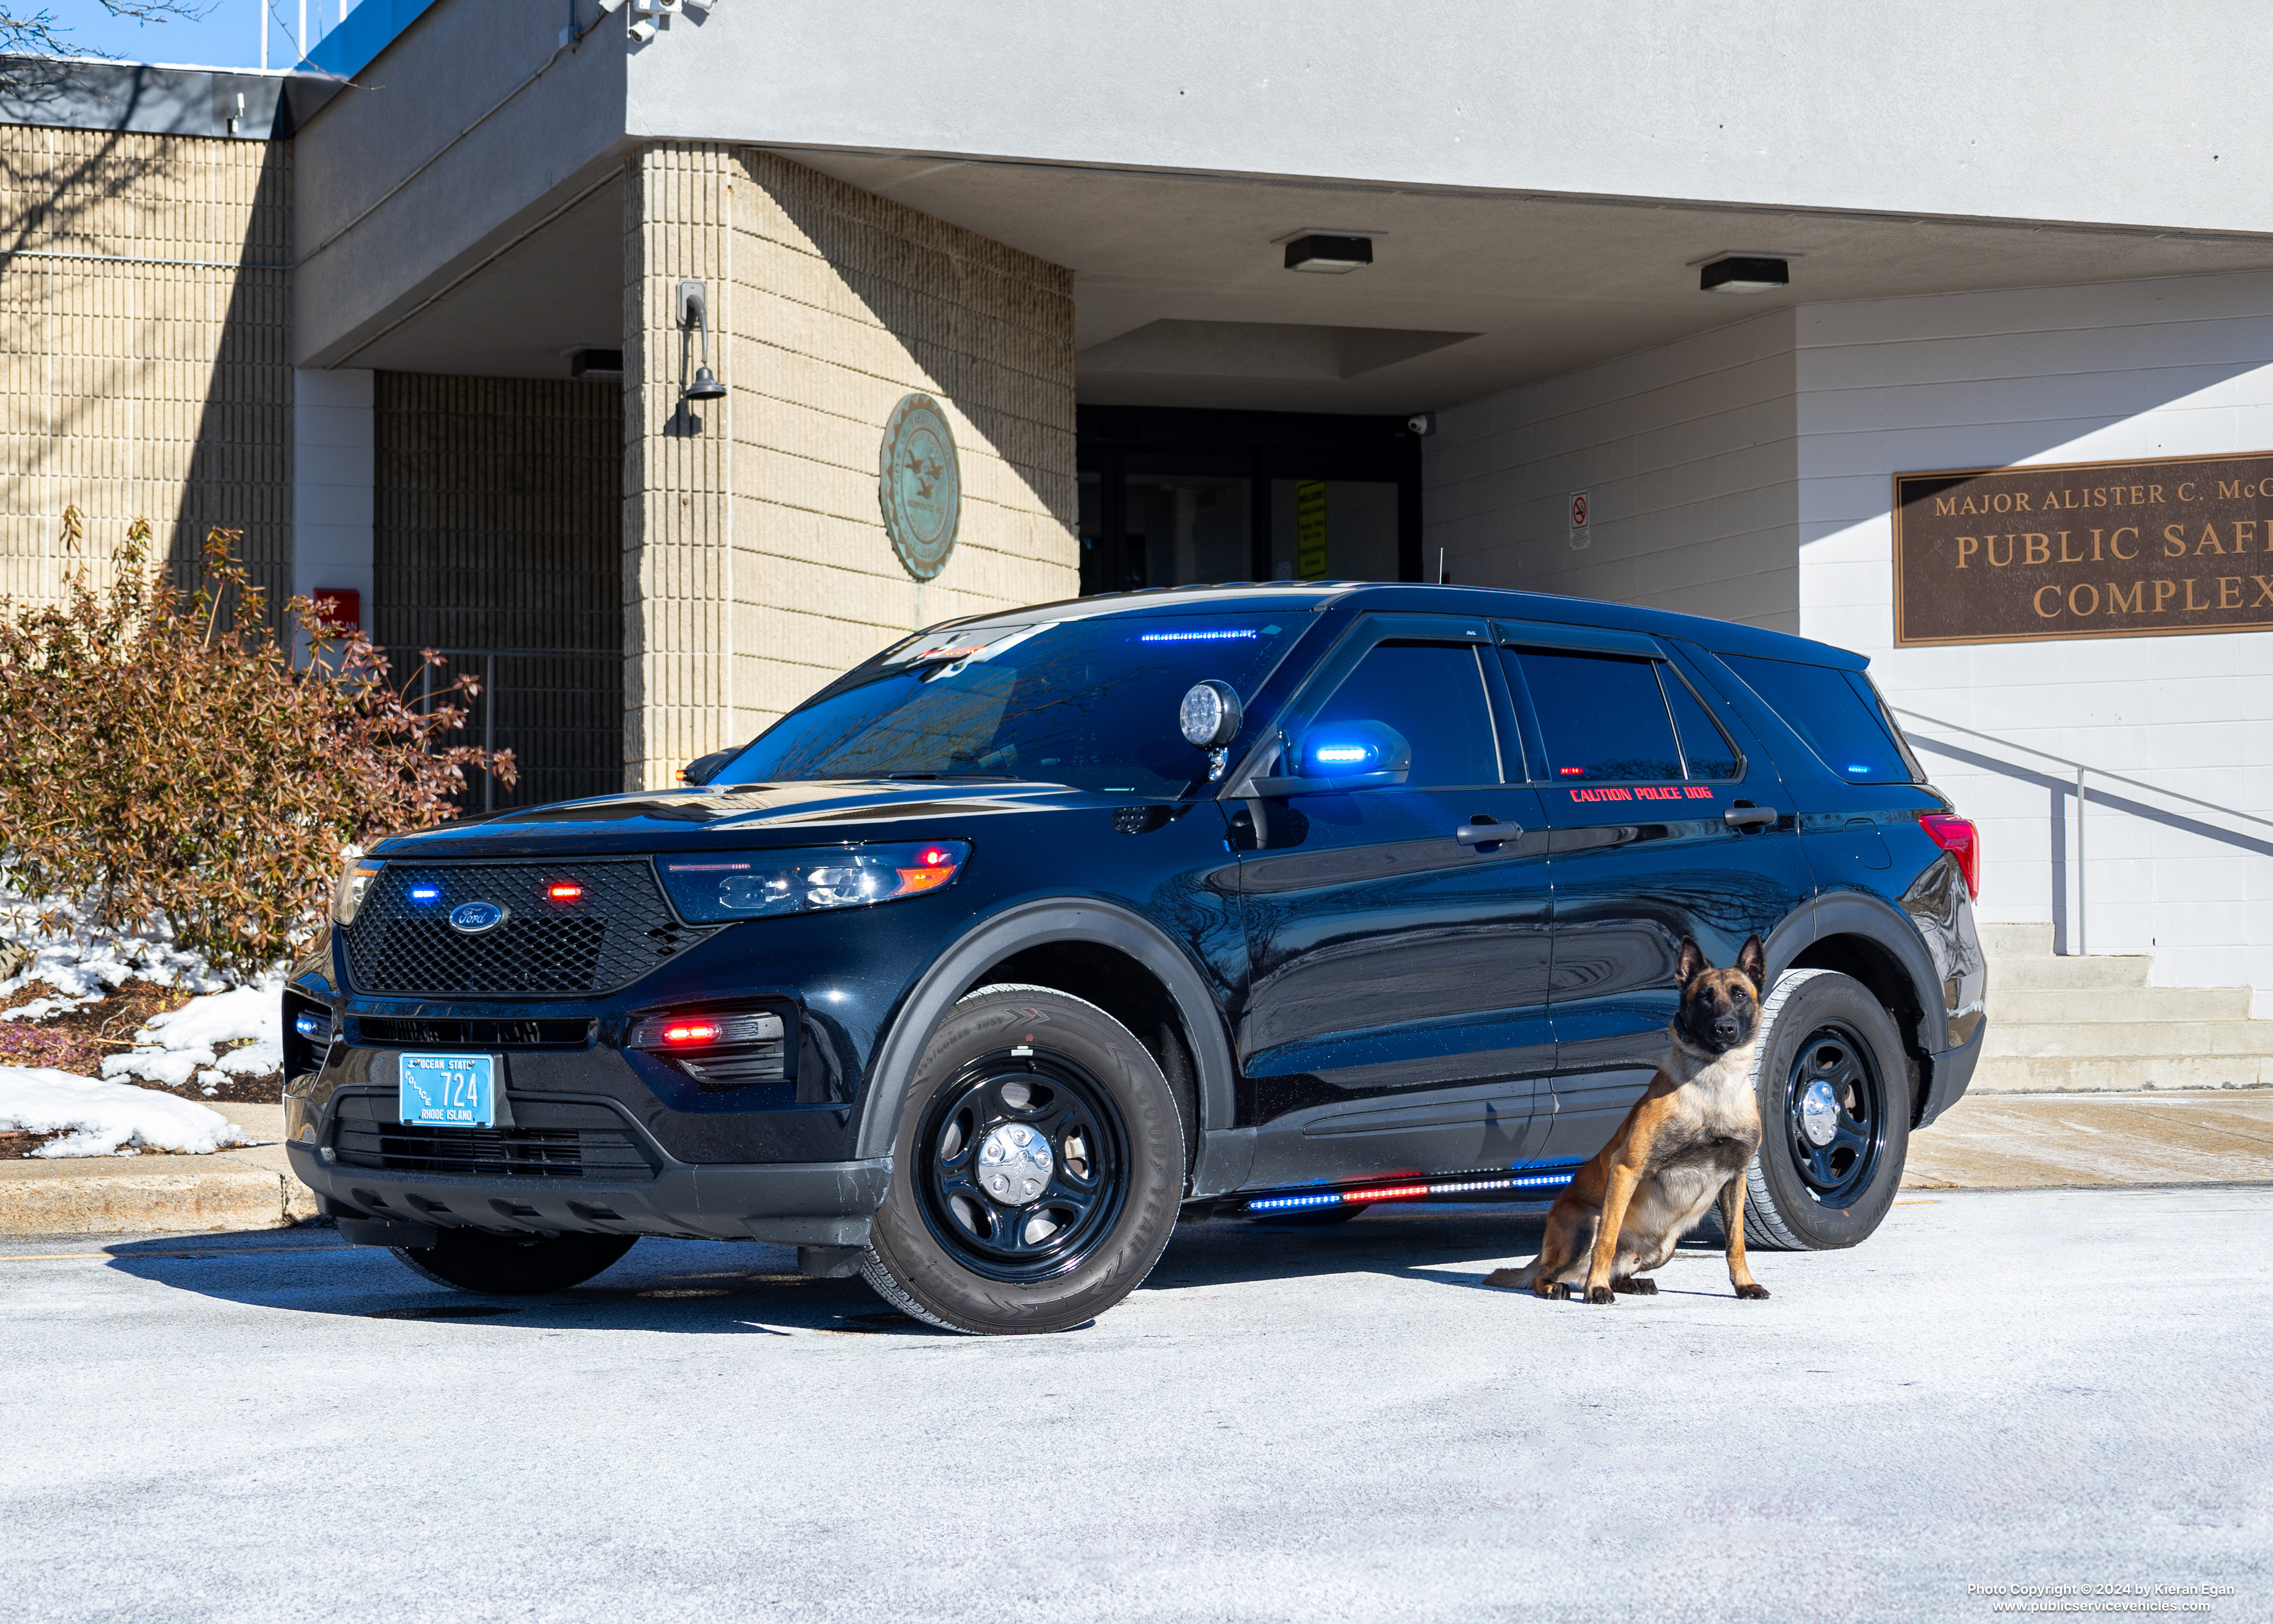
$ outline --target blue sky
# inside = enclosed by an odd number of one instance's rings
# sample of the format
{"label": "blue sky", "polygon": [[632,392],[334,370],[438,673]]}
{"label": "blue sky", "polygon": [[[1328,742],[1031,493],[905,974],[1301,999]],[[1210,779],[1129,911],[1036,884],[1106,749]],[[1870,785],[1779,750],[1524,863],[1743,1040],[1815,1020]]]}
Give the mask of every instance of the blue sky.
{"label": "blue sky", "polygon": [[[299,58],[291,38],[299,23],[300,0],[193,0],[205,13],[199,21],[141,24],[112,17],[96,0],[48,0],[49,9],[81,50],[97,50],[130,60],[233,67],[258,66],[260,56],[260,30],[264,16],[268,29],[270,66],[285,68]],[[341,0],[306,0],[310,44],[339,21]]]}

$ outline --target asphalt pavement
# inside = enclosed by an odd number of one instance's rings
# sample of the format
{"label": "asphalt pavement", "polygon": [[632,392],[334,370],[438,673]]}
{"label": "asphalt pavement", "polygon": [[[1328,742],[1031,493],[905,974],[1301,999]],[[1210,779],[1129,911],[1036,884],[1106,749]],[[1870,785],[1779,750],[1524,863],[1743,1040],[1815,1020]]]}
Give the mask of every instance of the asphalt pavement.
{"label": "asphalt pavement", "polygon": [[1380,1209],[1338,1229],[1274,1229],[1227,1220],[1183,1229],[1145,1289],[1091,1327],[1049,1337],[983,1341],[930,1332],[889,1312],[859,1282],[801,1282],[780,1250],[649,1241],[587,1288],[521,1302],[453,1294],[324,1230],[0,1246],[0,1619],[906,1620],[1989,1619],[1994,1585],[2215,1585],[2210,1618],[2273,1616],[2273,1443],[2266,1376],[2273,1332],[2273,1188],[1907,1193],[1872,1242],[1846,1253],[1753,1255],[1770,1302],[1734,1300],[1717,1252],[1691,1249],[1660,1270],[1661,1295],[1598,1308],[1484,1289],[1481,1275],[1534,1249],[1541,1208]]}

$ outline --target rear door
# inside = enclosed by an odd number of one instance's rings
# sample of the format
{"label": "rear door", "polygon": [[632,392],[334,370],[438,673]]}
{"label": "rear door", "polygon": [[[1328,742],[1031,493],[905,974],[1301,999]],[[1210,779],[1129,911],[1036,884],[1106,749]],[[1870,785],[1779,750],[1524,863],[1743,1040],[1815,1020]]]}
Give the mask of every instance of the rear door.
{"label": "rear door", "polygon": [[1289,708],[1280,727],[1295,744],[1365,723],[1385,725],[1410,743],[1413,770],[1403,786],[1287,793],[1249,802],[1234,819],[1247,845],[1236,875],[1251,952],[1251,980],[1237,1033],[1245,1119],[1260,1127],[1250,1187],[1508,1166],[1527,1158],[1555,1051],[1547,1002],[1551,946],[1546,837],[1485,620],[1397,614],[1361,620]]}
{"label": "rear door", "polygon": [[1552,1117],[1540,1154],[1550,1158],[1592,1155],[1646,1087],[1668,1050],[1679,943],[1693,937],[1714,966],[1730,966],[1747,935],[1767,936],[1813,889],[1789,795],[1773,763],[1713,690],[1695,683],[1665,645],[1635,634],[1503,623],[1497,656],[1512,688],[1549,830],[1556,903],[1549,1007],[1557,1050]]}

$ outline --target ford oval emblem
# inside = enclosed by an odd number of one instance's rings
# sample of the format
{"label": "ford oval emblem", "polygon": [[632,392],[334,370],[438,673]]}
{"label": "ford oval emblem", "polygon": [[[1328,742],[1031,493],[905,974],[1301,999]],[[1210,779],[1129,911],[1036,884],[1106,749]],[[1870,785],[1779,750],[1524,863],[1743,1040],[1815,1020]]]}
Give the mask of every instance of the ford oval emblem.
{"label": "ford oval emblem", "polygon": [[451,910],[447,920],[454,929],[465,935],[481,934],[494,929],[507,918],[507,911],[498,905],[486,901],[469,901],[457,906]]}

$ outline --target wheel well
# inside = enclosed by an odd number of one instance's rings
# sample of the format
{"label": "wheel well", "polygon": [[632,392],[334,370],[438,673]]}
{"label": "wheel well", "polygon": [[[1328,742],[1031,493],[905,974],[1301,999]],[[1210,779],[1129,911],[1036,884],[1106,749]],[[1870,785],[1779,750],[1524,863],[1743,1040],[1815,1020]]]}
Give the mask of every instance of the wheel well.
{"label": "wheel well", "polygon": [[1884,948],[1863,936],[1842,935],[1824,937],[1811,944],[1796,956],[1789,968],[1819,968],[1843,974],[1863,984],[1894,1017],[1904,1044],[1911,1098],[1911,1126],[1916,1127],[1924,1113],[1928,1075],[1927,1051],[1922,1041],[1924,1012],[1916,989],[1897,959]]}
{"label": "wheel well", "polygon": [[1200,1151],[1199,1090],[1191,1039],[1177,1005],[1164,984],[1140,961],[1117,949],[1094,943],[1062,939],[1024,950],[992,964],[965,991],[998,982],[1014,982],[1054,989],[1099,1006],[1127,1027],[1158,1064],[1177,1099],[1184,1132],[1188,1186]]}

